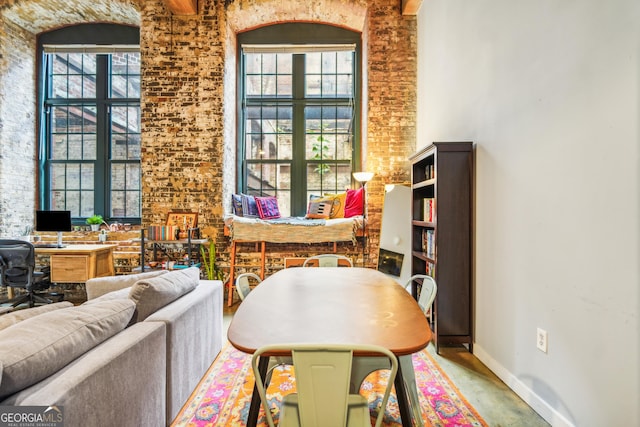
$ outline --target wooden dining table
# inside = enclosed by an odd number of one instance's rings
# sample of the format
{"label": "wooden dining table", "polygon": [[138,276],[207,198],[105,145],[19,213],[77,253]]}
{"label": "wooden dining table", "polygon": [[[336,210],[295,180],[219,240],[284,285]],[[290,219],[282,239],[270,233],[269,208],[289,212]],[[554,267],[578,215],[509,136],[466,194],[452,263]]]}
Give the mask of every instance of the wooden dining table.
{"label": "wooden dining table", "polygon": [[[307,268],[299,267],[281,270],[262,281],[245,299],[238,308],[229,326],[228,337],[231,344],[240,351],[251,354],[264,345],[302,343],[353,344],[372,344],[387,348],[397,356],[406,356],[420,351],[426,347],[433,337],[425,316],[412,296],[395,281],[377,270],[362,268],[323,267],[319,268]],[[400,367],[394,383],[403,426],[412,426],[411,409],[402,372]],[[260,405],[260,400],[255,386],[246,426],[256,426]],[[260,357],[259,368],[264,377],[268,364],[268,357]],[[282,356],[286,354],[274,354],[269,356]]]}

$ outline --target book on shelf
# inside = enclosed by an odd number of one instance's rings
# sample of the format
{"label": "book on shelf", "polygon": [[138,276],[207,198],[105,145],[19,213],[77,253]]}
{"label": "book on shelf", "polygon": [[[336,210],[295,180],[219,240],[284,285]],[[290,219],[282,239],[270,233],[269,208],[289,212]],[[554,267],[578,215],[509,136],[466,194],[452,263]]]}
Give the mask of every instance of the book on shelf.
{"label": "book on shelf", "polygon": [[148,232],[147,237],[149,240],[168,241],[173,240],[177,240],[177,234],[179,230],[179,226],[148,226]]}
{"label": "book on shelf", "polygon": [[435,264],[430,262],[427,262],[426,264],[425,273],[430,276],[434,278],[435,278]]}
{"label": "book on shelf", "polygon": [[434,198],[425,198],[423,201],[423,221],[428,222],[434,222],[435,220],[435,203],[436,203]]}
{"label": "book on shelf", "polygon": [[429,164],[425,165],[425,180],[429,180],[435,178],[435,172],[434,165],[432,164]]}
{"label": "book on shelf", "polygon": [[431,229],[423,229],[422,232],[422,251],[428,258],[435,259],[435,230]]}

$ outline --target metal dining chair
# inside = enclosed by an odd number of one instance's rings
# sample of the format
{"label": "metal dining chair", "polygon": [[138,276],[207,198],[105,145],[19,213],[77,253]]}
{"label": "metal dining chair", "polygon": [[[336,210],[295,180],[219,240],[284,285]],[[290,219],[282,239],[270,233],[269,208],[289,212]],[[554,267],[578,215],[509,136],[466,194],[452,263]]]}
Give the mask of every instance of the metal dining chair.
{"label": "metal dining chair", "polygon": [[345,256],[336,254],[320,254],[308,258],[303,262],[303,267],[354,267],[351,259]]}
{"label": "metal dining chair", "polygon": [[242,302],[244,300],[251,290],[251,282],[260,283],[262,279],[256,274],[252,273],[242,273],[236,277],[235,286],[237,292]]}
{"label": "metal dining chair", "polygon": [[435,279],[429,275],[417,274],[409,278],[405,285],[405,286],[410,292],[413,281],[417,281],[421,282],[420,291],[417,302],[423,312],[429,319],[431,325],[433,321],[433,308],[432,306],[437,294],[437,285]]}
{"label": "metal dining chair", "polygon": [[[258,284],[263,280],[256,274],[252,273],[243,273],[237,276],[235,283],[236,290],[239,296],[241,301],[243,301],[251,291],[251,282]],[[290,357],[282,356],[280,357],[274,357],[270,358],[270,361],[265,382],[268,385],[274,369],[282,365],[291,365],[292,361]]]}
{"label": "metal dining chair", "polygon": [[[402,371],[407,390],[408,397],[410,401],[414,420],[417,426],[423,426],[422,416],[420,410],[419,400],[411,355],[398,357]],[[437,285],[433,277],[421,274],[417,274],[409,278],[405,284],[405,288],[410,292],[412,283],[415,281],[421,282],[420,291],[417,302],[425,316],[432,316],[432,305],[435,299],[437,291]],[[368,375],[376,370],[383,369],[390,369],[385,359],[377,357],[361,357],[354,360],[351,378],[351,386],[352,390],[359,390],[363,381]]]}
{"label": "metal dining chair", "polygon": [[296,381],[296,392],[284,396],[279,414],[278,427],[304,426],[371,427],[371,418],[367,399],[359,394],[350,392],[350,377],[354,351],[360,351],[379,355],[391,370],[376,419],[375,427],[381,425],[391,390],[397,373],[398,363],[394,354],[386,348],[370,345],[326,344],[282,344],[262,347],[255,352],[252,358],[252,366],[256,381],[256,385],[265,413],[268,425],[275,426],[271,411],[271,406],[267,398],[265,385],[258,368],[258,361],[263,353],[278,351],[291,351]]}

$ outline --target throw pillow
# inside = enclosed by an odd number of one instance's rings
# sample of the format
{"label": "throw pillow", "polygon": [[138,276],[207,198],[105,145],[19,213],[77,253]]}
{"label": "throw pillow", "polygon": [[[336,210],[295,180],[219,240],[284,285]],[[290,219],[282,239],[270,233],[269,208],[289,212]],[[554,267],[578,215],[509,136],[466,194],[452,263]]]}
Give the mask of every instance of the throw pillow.
{"label": "throw pillow", "polygon": [[323,198],[329,198],[332,202],[332,209],[331,213],[330,218],[344,218],[345,214],[346,192],[341,193],[333,194],[325,194]]}
{"label": "throw pillow", "polygon": [[348,189],[346,193],[345,208],[345,212],[344,217],[349,218],[354,216],[363,215],[364,210],[363,201],[363,187],[356,190]]}
{"label": "throw pillow", "polygon": [[0,332],[0,364],[3,368],[0,384],[0,400],[9,395],[36,383],[58,371],[84,353],[121,331],[127,326],[135,308],[135,304],[129,300],[117,300],[86,306],[71,307],[46,313],[27,319]]}
{"label": "throw pillow", "polygon": [[151,271],[129,275],[109,276],[94,278],[88,280],[85,285],[88,300],[94,299],[108,293],[125,288],[129,288],[138,280],[150,278],[169,273],[165,270],[153,270]]}
{"label": "throw pillow", "polygon": [[242,198],[241,195],[237,194],[232,194],[232,210],[233,214],[239,216],[243,216]]}
{"label": "throw pillow", "polygon": [[277,198],[273,197],[255,197],[257,207],[258,209],[260,219],[271,219],[280,218],[280,215]]}
{"label": "throw pillow", "polygon": [[66,301],[54,303],[26,309],[22,309],[0,316],[0,331],[22,321],[41,314],[64,308],[72,307],[73,303]]}
{"label": "throw pillow", "polygon": [[259,217],[259,214],[256,202],[254,196],[243,194],[241,194],[241,199],[243,216],[246,217],[255,218]]}
{"label": "throw pillow", "polygon": [[136,303],[136,311],[133,316],[132,323],[142,321],[154,312],[177,299],[183,295],[193,290],[199,284],[200,272],[199,268],[195,267],[191,267],[186,269],[172,271],[167,274],[149,279],[140,280],[133,285],[128,297]]}
{"label": "throw pillow", "polygon": [[333,204],[331,201],[320,201],[316,198],[311,200],[308,205],[307,214],[306,212],[305,218],[310,219],[328,219],[330,216]]}

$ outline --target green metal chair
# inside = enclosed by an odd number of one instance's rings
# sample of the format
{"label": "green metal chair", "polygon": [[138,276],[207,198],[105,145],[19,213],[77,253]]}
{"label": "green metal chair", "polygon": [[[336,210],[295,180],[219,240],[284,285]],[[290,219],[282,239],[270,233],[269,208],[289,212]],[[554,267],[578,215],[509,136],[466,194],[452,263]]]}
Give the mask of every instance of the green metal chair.
{"label": "green metal chair", "polygon": [[353,264],[350,258],[342,255],[332,254],[321,254],[319,255],[312,256],[304,260],[303,267],[353,267]]}
{"label": "green metal chair", "polygon": [[[414,372],[411,355],[398,357],[401,368],[408,396],[413,413],[413,418],[416,425],[422,427],[423,424]],[[420,293],[417,302],[424,314],[430,318],[430,323],[433,311],[432,307],[437,291],[437,285],[434,279],[430,276],[421,274],[417,274],[409,278],[405,284],[405,288],[410,291],[413,281],[421,281]],[[389,369],[389,365],[385,359],[377,357],[360,357],[355,359],[353,366],[351,377],[351,392],[359,390],[362,383],[368,375],[376,370],[383,369]]]}
{"label": "green metal chair", "polygon": [[263,379],[258,369],[258,361],[262,354],[269,353],[291,351],[296,381],[297,392],[286,395],[283,400],[279,416],[279,427],[321,427],[330,426],[335,427],[372,426],[367,399],[359,394],[350,393],[350,379],[354,351],[366,352],[387,360],[390,367],[390,374],[383,398],[379,407],[375,425],[377,427],[381,425],[388,400],[397,373],[398,363],[393,353],[383,347],[367,345],[282,344],[262,347],[255,352],[252,358],[252,366],[256,381],[256,386],[265,412],[268,425],[274,427],[274,422],[270,410]]}
{"label": "green metal chair", "polygon": [[241,301],[244,300],[251,290],[251,281],[256,283],[260,283],[262,279],[257,275],[253,273],[243,273],[238,275],[235,282],[235,287]]}

